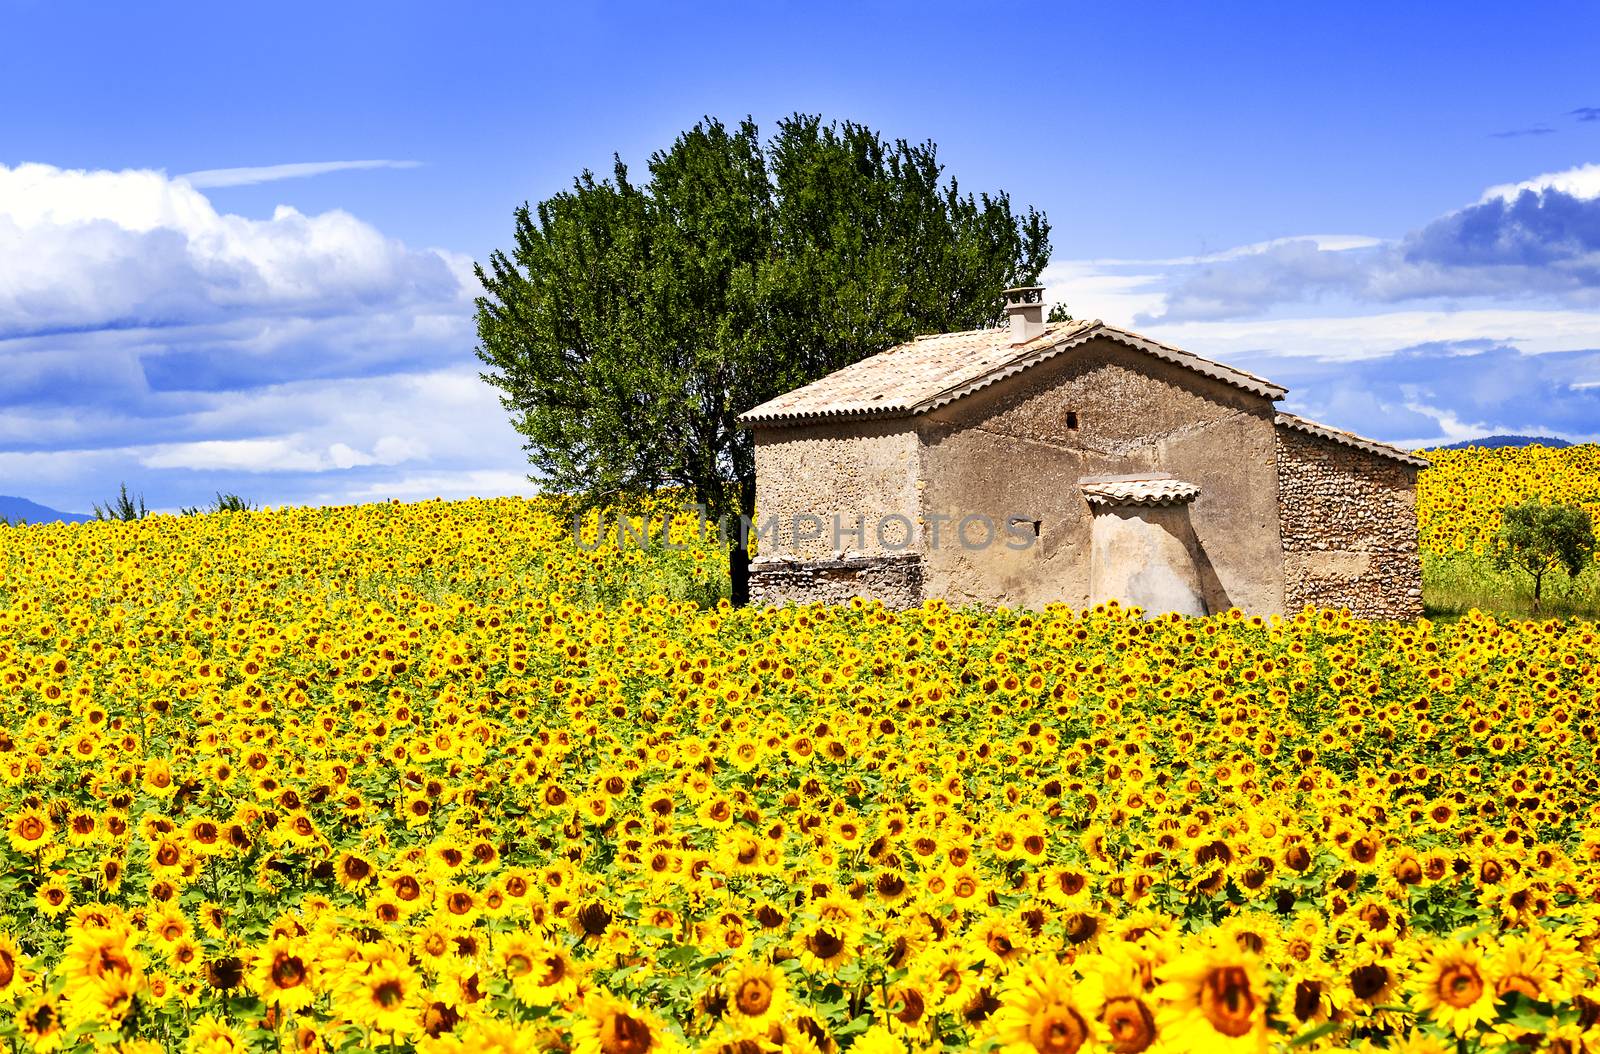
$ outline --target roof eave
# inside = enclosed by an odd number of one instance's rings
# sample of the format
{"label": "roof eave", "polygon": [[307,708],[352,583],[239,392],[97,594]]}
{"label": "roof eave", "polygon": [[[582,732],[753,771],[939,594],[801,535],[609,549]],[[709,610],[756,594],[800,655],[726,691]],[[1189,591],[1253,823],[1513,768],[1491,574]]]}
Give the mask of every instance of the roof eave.
{"label": "roof eave", "polygon": [[1031,349],[1027,353],[980,376],[962,382],[912,404],[895,404],[890,406],[833,410],[763,413],[760,405],[738,416],[739,423],[748,427],[771,427],[794,426],[830,420],[884,418],[912,416],[940,408],[1026,370],[1097,337],[1104,337],[1172,364],[1273,402],[1284,399],[1287,389],[1262,378],[1157,342],[1134,333],[1109,326],[1098,319],[1061,333],[1058,339]]}
{"label": "roof eave", "polygon": [[1327,426],[1296,415],[1281,412],[1276,415],[1275,424],[1288,428],[1419,469],[1430,467],[1431,461],[1394,446]]}
{"label": "roof eave", "polygon": [[750,410],[736,418],[737,422],[748,428],[794,426],[837,420],[889,419],[912,416],[918,411],[898,405],[892,408],[877,408],[796,412],[754,416]]}
{"label": "roof eave", "polygon": [[1097,320],[1088,326],[1064,333],[1061,338],[984,375],[962,383],[916,404],[910,412],[918,413],[936,409],[1024,371],[1049,359],[1060,353],[1102,336],[1170,363],[1272,401],[1286,397],[1287,389],[1253,376],[1110,326]]}

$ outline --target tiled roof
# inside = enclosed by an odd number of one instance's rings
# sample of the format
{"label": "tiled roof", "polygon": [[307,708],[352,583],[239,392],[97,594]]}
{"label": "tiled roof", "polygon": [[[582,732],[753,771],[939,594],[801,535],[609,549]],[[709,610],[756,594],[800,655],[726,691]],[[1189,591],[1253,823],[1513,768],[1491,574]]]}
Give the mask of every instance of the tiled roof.
{"label": "tiled roof", "polygon": [[1429,467],[1429,461],[1403,449],[1345,431],[1329,427],[1292,414],[1279,412],[1275,421],[1279,425],[1420,468]]}
{"label": "tiled roof", "polygon": [[1114,476],[1085,478],[1079,481],[1081,491],[1090,505],[1129,505],[1162,506],[1186,503],[1195,499],[1199,493],[1199,487],[1164,474],[1153,473],[1148,475]]}
{"label": "tiled roof", "polygon": [[1093,320],[1049,324],[1041,335],[1019,345],[1010,345],[1008,328],[986,329],[921,337],[865,359],[751,409],[739,417],[743,423],[756,426],[831,418],[904,416],[935,409],[1098,337],[1109,339],[1271,400],[1281,399],[1287,390],[1261,378]]}

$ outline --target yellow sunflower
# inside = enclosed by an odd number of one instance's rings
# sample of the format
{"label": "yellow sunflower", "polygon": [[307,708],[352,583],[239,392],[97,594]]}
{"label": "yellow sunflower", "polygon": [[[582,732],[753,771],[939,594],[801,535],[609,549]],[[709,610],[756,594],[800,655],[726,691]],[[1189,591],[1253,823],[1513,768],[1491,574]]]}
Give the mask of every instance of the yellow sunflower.
{"label": "yellow sunflower", "polygon": [[849,923],[832,923],[818,920],[808,923],[794,939],[793,949],[807,973],[832,973],[855,957],[857,932]]}
{"label": "yellow sunflower", "polygon": [[48,917],[56,917],[73,906],[71,892],[59,878],[51,878],[41,885],[35,893],[33,902],[39,911]]}
{"label": "yellow sunflower", "polygon": [[1487,965],[1494,995],[1499,997],[1517,993],[1530,1000],[1552,1000],[1560,994],[1557,979],[1560,969],[1543,934],[1536,933],[1508,935],[1492,953]]}
{"label": "yellow sunflower", "polygon": [[1157,975],[1161,982],[1154,994],[1161,1004],[1156,1015],[1161,1033],[1172,1050],[1208,1054],[1243,1054],[1267,1050],[1266,1006],[1268,995],[1259,958],[1231,944],[1192,949],[1163,966]]}
{"label": "yellow sunflower", "polygon": [[92,982],[82,983],[68,987],[64,1014],[68,1026],[79,1027],[88,1021],[118,1028],[133,1007],[135,998],[141,995],[144,986],[142,975],[137,975],[108,972]]}
{"label": "yellow sunflower", "polygon": [[19,852],[31,854],[43,849],[51,840],[54,828],[46,813],[38,808],[24,808],[11,817],[7,829],[8,838],[13,848]]}
{"label": "yellow sunflower", "polygon": [[292,1013],[311,1005],[318,997],[315,960],[303,939],[279,937],[268,942],[256,962],[253,980],[255,990],[266,1004],[275,1005],[285,1012]]}
{"label": "yellow sunflower", "polygon": [[1030,961],[1007,986],[998,1009],[989,1018],[987,1029],[1005,1054],[1076,1054],[1101,1050],[1101,1033],[1088,1004],[1094,1001],[1093,994],[1080,991],[1071,971],[1049,956],[1041,955]]}
{"label": "yellow sunflower", "polygon": [[230,1024],[211,1014],[205,1014],[192,1027],[186,1051],[190,1054],[233,1054],[247,1050],[247,1045]]}
{"label": "yellow sunflower", "polygon": [[573,1028],[574,1054],[671,1054],[684,1049],[682,1043],[668,1031],[660,1017],[651,1011],[639,1008],[603,991],[595,991],[584,999],[583,1016]]}
{"label": "yellow sunflower", "polygon": [[41,1054],[47,1054],[60,1048],[63,1036],[63,1029],[58,1002],[54,997],[40,996],[29,1001],[16,1013],[14,1020],[20,1033],[27,1041],[32,1050]]}
{"label": "yellow sunflower", "polygon": [[21,950],[15,939],[9,933],[0,933],[0,999],[9,999],[16,995],[26,982],[28,958]]}
{"label": "yellow sunflower", "polygon": [[1416,1007],[1458,1036],[1464,1035],[1480,1023],[1495,1015],[1495,991],[1484,971],[1482,950],[1475,945],[1452,942],[1439,943],[1426,953],[1409,983]]}
{"label": "yellow sunflower", "polygon": [[134,942],[132,932],[121,922],[101,927],[78,926],[71,928],[62,971],[71,985],[96,982],[107,976],[136,977],[142,973],[144,961]]}
{"label": "yellow sunflower", "polygon": [[1096,1017],[1104,1031],[1106,1049],[1114,1054],[1140,1054],[1156,1042],[1158,1034],[1155,1017],[1144,985],[1152,967],[1134,947],[1124,943],[1116,946],[1111,953],[1081,957],[1075,964],[1087,982],[1080,987],[1080,1000],[1092,1009],[1097,1004]]}
{"label": "yellow sunflower", "polygon": [[415,970],[403,960],[387,957],[373,964],[366,971],[351,977],[335,1002],[336,1011],[380,1034],[409,1035],[420,1029],[422,980]]}
{"label": "yellow sunflower", "polygon": [[359,852],[348,850],[339,855],[336,861],[334,871],[336,879],[341,888],[348,890],[355,890],[363,888],[376,877],[376,870],[370,860]]}
{"label": "yellow sunflower", "polygon": [[558,941],[527,933],[512,933],[496,938],[494,957],[501,971],[511,979],[514,995],[529,1006],[549,1006],[569,1000],[577,993],[582,975],[581,969],[568,952]]}
{"label": "yellow sunflower", "polygon": [[730,972],[725,981],[727,997],[727,1018],[752,1031],[765,1031],[769,1025],[782,1016],[788,1002],[785,974],[773,964],[764,960],[750,959],[742,962]]}
{"label": "yellow sunflower", "polygon": [[883,1024],[874,1024],[853,1042],[850,1048],[851,1054],[906,1054],[908,1047],[895,1032]]}

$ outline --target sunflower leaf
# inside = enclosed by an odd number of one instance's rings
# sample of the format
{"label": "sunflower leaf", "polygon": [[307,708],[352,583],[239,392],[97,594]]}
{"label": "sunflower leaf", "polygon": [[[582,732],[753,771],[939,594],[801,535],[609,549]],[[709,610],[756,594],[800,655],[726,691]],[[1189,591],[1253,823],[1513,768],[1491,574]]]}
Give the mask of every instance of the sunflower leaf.
{"label": "sunflower leaf", "polygon": [[1340,1022],[1330,1020],[1290,1040],[1288,1046],[1294,1049],[1311,1043],[1338,1030],[1341,1026]]}

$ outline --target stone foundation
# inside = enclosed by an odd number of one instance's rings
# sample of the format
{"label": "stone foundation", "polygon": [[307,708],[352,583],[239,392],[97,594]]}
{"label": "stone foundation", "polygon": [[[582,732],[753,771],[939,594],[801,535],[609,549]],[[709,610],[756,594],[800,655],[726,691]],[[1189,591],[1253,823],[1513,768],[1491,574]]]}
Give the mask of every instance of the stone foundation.
{"label": "stone foundation", "polygon": [[1286,612],[1294,614],[1310,603],[1319,607],[1348,608],[1358,618],[1408,620],[1422,615],[1421,575],[1415,504],[1416,468],[1400,461],[1280,425],[1277,430],[1281,536],[1284,554]]}
{"label": "stone foundation", "polygon": [[814,603],[840,604],[856,597],[879,600],[888,608],[905,608],[920,605],[923,598],[922,562],[919,554],[910,553],[896,555],[801,561],[779,559],[757,560],[751,563],[749,583],[752,604]]}

